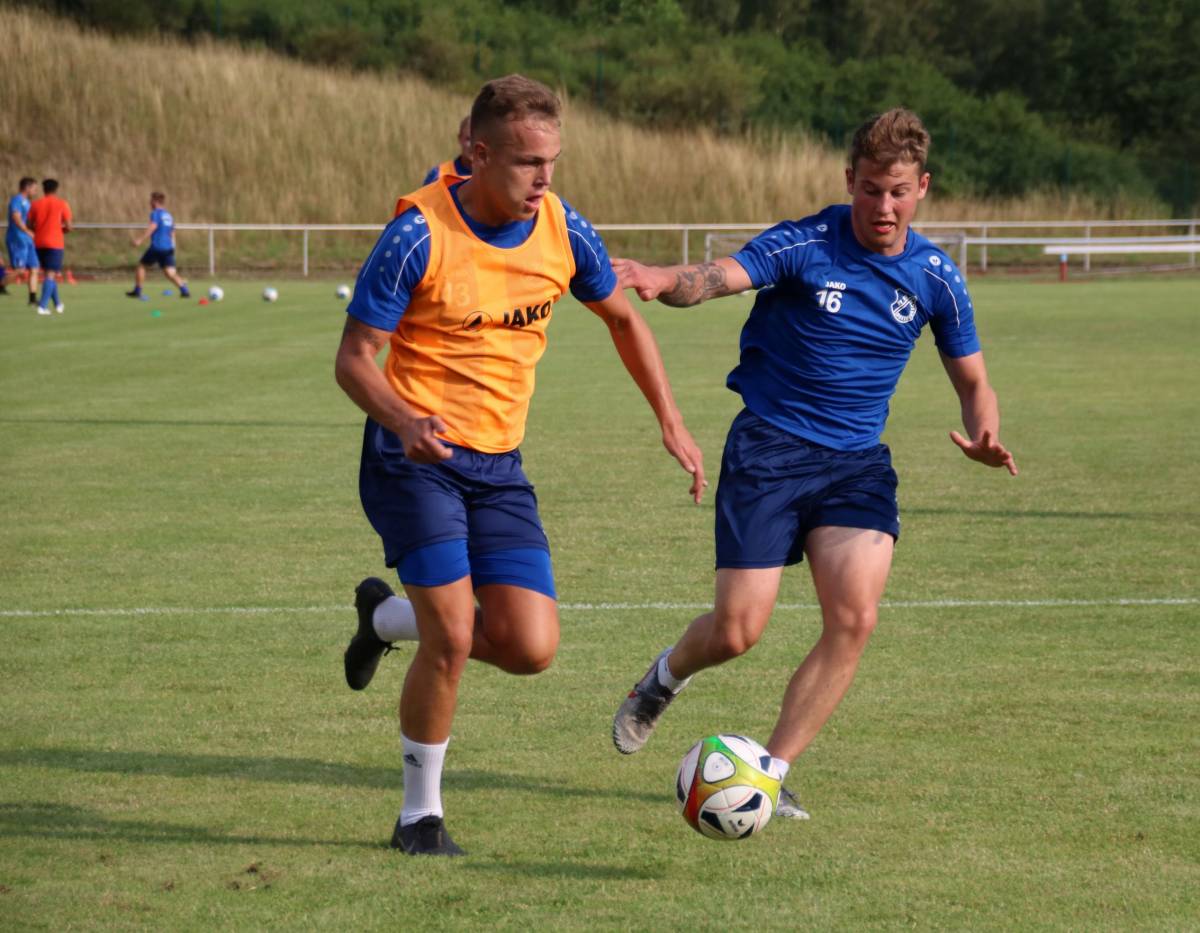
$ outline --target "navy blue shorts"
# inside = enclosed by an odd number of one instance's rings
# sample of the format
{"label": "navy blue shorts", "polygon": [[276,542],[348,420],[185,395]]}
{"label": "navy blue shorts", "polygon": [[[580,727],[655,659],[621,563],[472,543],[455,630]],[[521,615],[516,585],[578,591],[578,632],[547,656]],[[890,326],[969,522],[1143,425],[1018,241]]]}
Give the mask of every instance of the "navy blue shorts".
{"label": "navy blue shorts", "polygon": [[155,265],[159,265],[163,268],[174,268],[176,265],[174,249],[158,249],[154,247],[150,247],[145,252],[139,261],[141,265],[149,267]]}
{"label": "navy blue shorts", "polygon": [[[528,551],[550,552],[549,544],[538,514],[535,491],[523,471],[520,451],[490,454],[450,445],[452,458],[435,464],[414,463],[405,457],[399,437],[368,418],[365,425],[360,472],[360,498],[368,519],[382,540],[386,565],[399,568],[403,582],[425,586],[451,582],[470,570],[475,585],[503,581],[555,596],[549,560],[530,562]],[[430,547],[448,542],[466,542],[467,565],[460,569],[451,549]],[[444,554],[448,566],[443,578],[432,574],[426,558]],[[494,561],[485,556],[511,556],[509,575]],[[406,568],[414,577],[405,578]]]}
{"label": "navy blue shorts", "polygon": [[724,450],[716,501],[716,567],[721,568],[758,568],[784,566],[801,562],[807,532],[821,526],[837,526],[878,530],[899,538],[899,519],[896,492],[898,483],[886,444],[861,451],[838,451],[806,440],[774,426],[746,409],[733,420]]}
{"label": "navy blue shorts", "polygon": [[63,262],[64,250],[55,248],[37,248],[36,253],[41,268],[47,271],[61,271]]}
{"label": "navy blue shorts", "polygon": [[36,251],[31,240],[19,231],[15,231],[6,236],[6,244],[10,259],[11,267],[19,269],[37,269],[39,265]]}

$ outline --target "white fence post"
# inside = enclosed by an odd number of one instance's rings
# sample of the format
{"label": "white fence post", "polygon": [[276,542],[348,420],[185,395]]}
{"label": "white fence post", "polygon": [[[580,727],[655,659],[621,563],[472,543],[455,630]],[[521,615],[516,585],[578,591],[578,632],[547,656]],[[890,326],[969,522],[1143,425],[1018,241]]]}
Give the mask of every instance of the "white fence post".
{"label": "white fence post", "polygon": [[986,273],[988,265],[988,249],[987,242],[988,234],[988,227],[985,223],[981,228],[981,237],[984,242],[981,247],[981,272]]}
{"label": "white fence post", "polygon": [[208,226],[208,243],[209,265],[209,276],[215,276],[215,236],[213,226]]}
{"label": "white fence post", "polygon": [[[1084,256],[1084,272],[1090,272],[1091,268],[1091,254],[1087,252]],[[1085,225],[1084,230],[1085,240],[1090,242],[1092,239],[1092,229],[1090,225]]]}
{"label": "white fence post", "polygon": [[303,231],[303,276],[308,278],[309,272],[309,231],[306,227]]}

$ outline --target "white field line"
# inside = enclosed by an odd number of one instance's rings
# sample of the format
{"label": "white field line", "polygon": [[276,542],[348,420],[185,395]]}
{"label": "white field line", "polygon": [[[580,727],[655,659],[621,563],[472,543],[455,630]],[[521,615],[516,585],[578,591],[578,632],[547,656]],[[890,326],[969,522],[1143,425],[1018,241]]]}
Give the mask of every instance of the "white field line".
{"label": "white field line", "polygon": [[[36,610],[24,609],[0,610],[0,618],[135,617],[190,615],[254,615],[341,614],[353,609],[348,605],[336,606],[210,607],[71,608],[51,610]],[[881,602],[881,609],[1001,608],[1128,607],[1180,606],[1200,605],[1200,597],[1131,598],[1112,597],[1096,599],[965,600],[951,599]],[[633,603],[603,602],[599,603],[559,603],[559,609],[564,612],[677,610],[682,611],[700,611],[712,608],[710,603],[660,602]],[[778,603],[776,610],[816,610],[820,607],[814,603]]]}

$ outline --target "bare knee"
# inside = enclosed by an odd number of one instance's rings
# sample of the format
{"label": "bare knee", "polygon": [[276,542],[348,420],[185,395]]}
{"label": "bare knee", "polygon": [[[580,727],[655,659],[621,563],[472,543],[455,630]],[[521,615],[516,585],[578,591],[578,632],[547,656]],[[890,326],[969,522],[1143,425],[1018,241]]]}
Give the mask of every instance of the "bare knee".
{"label": "bare knee", "polygon": [[765,626],[757,613],[748,610],[719,615],[709,639],[710,660],[719,663],[735,658],[747,652],[757,643]]}
{"label": "bare knee", "polygon": [[499,646],[502,656],[500,665],[506,672],[519,675],[535,675],[547,670],[555,658],[559,640],[557,627],[541,629],[535,632],[524,633],[523,637],[511,640],[507,643]]}
{"label": "bare knee", "polygon": [[541,673],[549,668],[555,656],[555,650],[536,652],[527,652],[508,658],[505,670],[509,673],[520,675],[535,675]]}
{"label": "bare knee", "polygon": [[824,614],[824,629],[826,634],[861,646],[865,644],[876,627],[878,619],[877,607],[839,607]]}
{"label": "bare knee", "polygon": [[464,670],[471,651],[472,643],[472,632],[470,628],[457,627],[449,629],[443,629],[430,634],[423,631],[418,650],[440,675],[457,680]]}

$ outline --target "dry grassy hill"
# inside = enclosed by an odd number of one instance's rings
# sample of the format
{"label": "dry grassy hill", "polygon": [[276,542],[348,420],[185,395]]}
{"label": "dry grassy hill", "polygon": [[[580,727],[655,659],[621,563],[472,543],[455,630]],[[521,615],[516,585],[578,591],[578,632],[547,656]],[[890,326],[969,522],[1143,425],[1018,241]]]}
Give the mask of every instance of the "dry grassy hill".
{"label": "dry grassy hill", "polygon": [[[116,38],[82,31],[71,22],[0,8],[0,28],[7,52],[22,66],[9,68],[0,138],[0,182],[13,188],[19,175],[59,177],[80,221],[143,221],[150,189],[165,189],[179,221],[365,223],[386,219],[397,195],[417,185],[428,167],[453,153],[455,127],[471,101],[413,78],[360,74],[303,65],[266,52],[222,45]],[[701,127],[693,133],[657,132],[619,122],[567,100],[563,155],[554,187],[598,223],[669,222],[759,222],[802,215],[843,197],[841,153],[794,136],[752,140],[719,137]],[[925,218],[983,219],[1145,215],[1138,205],[1091,203],[1048,196],[1003,203],[954,203],[933,195],[922,212]]]}

